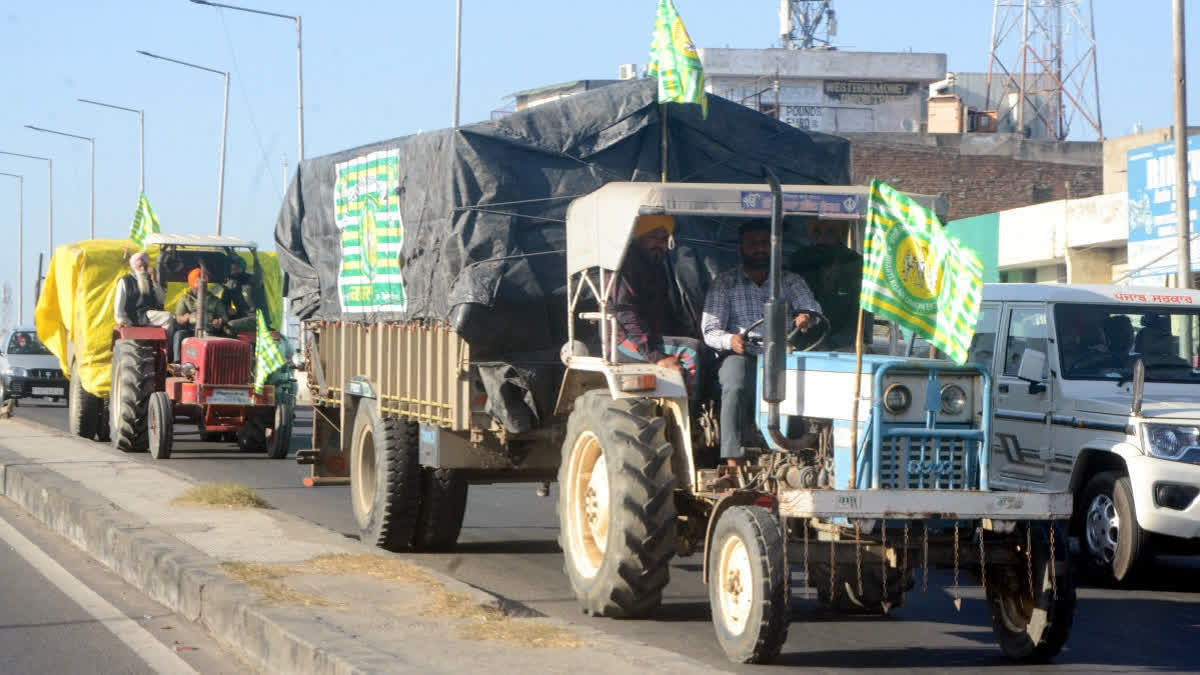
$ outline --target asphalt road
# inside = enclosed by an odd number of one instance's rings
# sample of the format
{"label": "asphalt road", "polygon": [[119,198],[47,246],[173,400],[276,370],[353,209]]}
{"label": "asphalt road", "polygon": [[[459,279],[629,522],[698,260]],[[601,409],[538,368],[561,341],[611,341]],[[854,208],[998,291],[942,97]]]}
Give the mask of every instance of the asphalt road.
{"label": "asphalt road", "polygon": [[[888,617],[843,617],[824,610],[805,588],[795,587],[791,628],[777,668],[802,667],[838,672],[901,670],[927,672],[1028,672],[1032,670],[1094,672],[1200,671],[1200,559],[1160,559],[1143,587],[1121,590],[1081,587],[1074,628],[1066,648],[1053,665],[1030,669],[1009,664],[994,642],[980,587],[964,586],[962,612],[956,612],[948,592],[950,574],[931,570],[929,592],[911,592],[905,605]],[[755,667],[732,668],[714,639],[705,587],[700,580],[700,556],[675,560],[663,607],[652,620],[623,621],[582,616],[562,571],[562,556],[557,544],[556,494],[539,499],[530,485],[472,486],[464,526],[456,553],[412,556],[418,561],[542,613],[680,653],[716,666],[750,673]],[[302,488],[308,467],[238,451],[233,444],[200,444],[186,427],[176,427],[182,434],[165,466],[200,481],[233,480],[258,490],[272,505],[352,538],[356,536],[347,487]],[[66,429],[65,407],[24,403],[15,414]],[[310,422],[302,413],[292,448],[306,447]],[[136,461],[154,461],[147,455],[135,455]]]}
{"label": "asphalt road", "polygon": [[204,630],[146,597],[61,537],[53,533],[11,501],[0,497],[0,646],[0,673],[249,673],[248,666],[221,648]]}

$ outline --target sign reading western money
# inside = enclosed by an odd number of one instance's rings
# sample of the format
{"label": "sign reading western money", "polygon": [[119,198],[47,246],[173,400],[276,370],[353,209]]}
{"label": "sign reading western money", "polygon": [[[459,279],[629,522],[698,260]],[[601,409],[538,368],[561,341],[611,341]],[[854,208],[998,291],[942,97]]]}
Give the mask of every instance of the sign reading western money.
{"label": "sign reading western money", "polygon": [[831,100],[853,105],[876,105],[884,103],[890,100],[908,97],[913,89],[912,83],[898,82],[872,81],[825,81],[824,86],[824,94]]}
{"label": "sign reading western money", "polygon": [[341,234],[342,255],[339,270],[339,297],[342,310],[347,313],[386,312],[404,312],[407,304],[403,275],[402,254],[404,231],[399,198],[394,192],[398,184],[399,151],[391,150],[377,152],[336,164],[334,193],[335,205],[335,224]]}

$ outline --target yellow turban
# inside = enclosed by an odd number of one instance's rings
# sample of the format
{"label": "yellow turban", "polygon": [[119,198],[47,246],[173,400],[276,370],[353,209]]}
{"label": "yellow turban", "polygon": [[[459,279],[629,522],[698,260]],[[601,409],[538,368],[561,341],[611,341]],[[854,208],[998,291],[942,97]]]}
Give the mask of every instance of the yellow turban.
{"label": "yellow turban", "polygon": [[634,238],[637,238],[661,228],[665,229],[668,234],[673,234],[675,223],[674,217],[669,215],[642,215],[635,220]]}

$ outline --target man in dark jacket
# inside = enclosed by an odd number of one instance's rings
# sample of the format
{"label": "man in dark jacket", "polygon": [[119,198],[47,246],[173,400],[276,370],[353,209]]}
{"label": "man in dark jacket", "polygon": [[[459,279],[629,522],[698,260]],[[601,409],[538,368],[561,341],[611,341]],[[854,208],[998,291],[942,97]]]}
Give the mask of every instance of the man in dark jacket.
{"label": "man in dark jacket", "polygon": [[235,333],[256,330],[256,311],[261,309],[269,325],[270,321],[266,307],[258,303],[258,290],[261,286],[262,271],[255,257],[255,275],[245,273],[245,264],[240,256],[233,255],[229,256],[229,273],[222,287],[222,299],[225,301],[230,330]]}
{"label": "man in dark jacket", "polygon": [[[825,341],[828,349],[855,349],[854,335],[858,327],[857,323],[862,274],[862,256],[847,246],[848,226],[845,221],[812,218],[806,224],[810,245],[799,249],[791,260],[791,270],[801,275],[829,321],[829,333]],[[866,313],[863,324],[863,335],[866,345],[871,343],[872,317]]]}
{"label": "man in dark jacket", "polygon": [[165,328],[169,334],[176,328],[173,314],[163,310],[165,300],[163,288],[158,284],[155,273],[149,266],[149,256],[144,252],[139,252],[130,257],[129,263],[131,271],[118,282],[114,299],[114,317],[118,327],[135,326],[157,326]]}
{"label": "man in dark jacket", "polygon": [[697,394],[696,379],[700,344],[698,340],[681,336],[695,332],[685,329],[670,302],[670,289],[665,260],[674,230],[674,219],[670,216],[640,216],[635,225],[633,242],[628,251],[613,293],[612,311],[617,323],[617,349],[619,357],[626,361],[646,361],[662,367],[681,369],[689,394]]}

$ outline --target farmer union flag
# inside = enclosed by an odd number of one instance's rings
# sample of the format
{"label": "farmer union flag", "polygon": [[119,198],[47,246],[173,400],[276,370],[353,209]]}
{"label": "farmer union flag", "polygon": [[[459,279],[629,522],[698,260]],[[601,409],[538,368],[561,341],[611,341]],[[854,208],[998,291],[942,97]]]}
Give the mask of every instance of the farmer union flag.
{"label": "farmer union flag", "polygon": [[948,237],[934,214],[908,197],[879,181],[872,181],[868,203],[866,236],[864,243],[863,278],[860,305],[866,310],[893,321],[905,329],[919,334],[957,363],[965,363],[979,311],[982,291],[982,266],[975,254]]}
{"label": "farmer union flag", "polygon": [[340,233],[342,253],[338,279],[339,298],[342,311],[350,313],[405,312],[407,303],[404,284],[402,255],[404,231],[399,198],[394,192],[399,180],[399,150],[390,150],[371,153],[336,165],[334,193],[335,203],[335,223]]}

